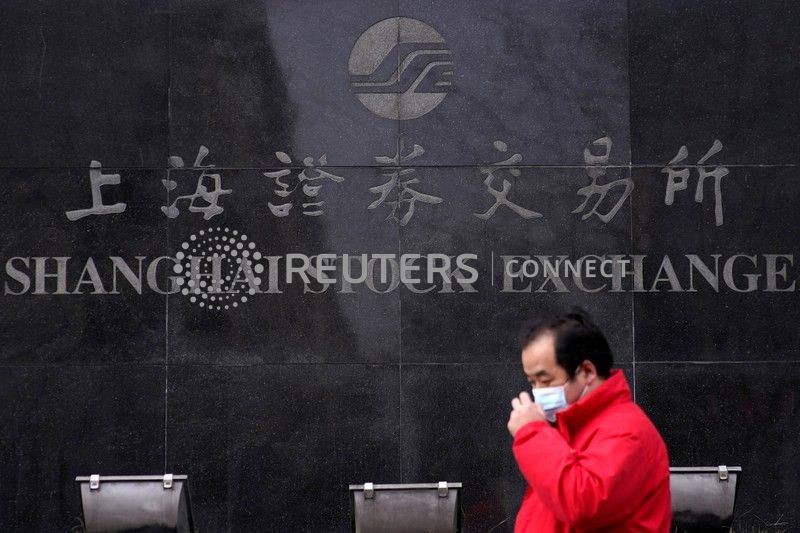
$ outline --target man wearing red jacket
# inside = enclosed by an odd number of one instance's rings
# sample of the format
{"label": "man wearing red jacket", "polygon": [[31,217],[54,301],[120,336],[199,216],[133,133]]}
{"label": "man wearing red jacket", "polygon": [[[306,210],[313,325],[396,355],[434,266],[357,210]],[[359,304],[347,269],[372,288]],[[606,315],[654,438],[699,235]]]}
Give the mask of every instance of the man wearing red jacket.
{"label": "man wearing red jacket", "polygon": [[513,438],[513,454],[528,485],[515,524],[515,533],[584,532],[670,532],[671,510],[668,455],[664,442],[647,416],[632,400],[630,389],[622,370],[612,369],[613,358],[606,339],[584,311],[579,309],[565,315],[538,319],[529,329],[522,342],[522,366],[533,388],[534,402],[526,391],[513,399],[508,428]]}

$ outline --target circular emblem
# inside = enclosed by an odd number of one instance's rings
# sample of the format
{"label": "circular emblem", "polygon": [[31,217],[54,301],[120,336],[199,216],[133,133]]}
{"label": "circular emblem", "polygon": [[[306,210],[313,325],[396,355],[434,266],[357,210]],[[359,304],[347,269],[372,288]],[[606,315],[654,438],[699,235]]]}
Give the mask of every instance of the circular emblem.
{"label": "circular emblem", "polygon": [[178,275],[176,282],[181,288],[181,293],[189,298],[190,302],[210,310],[226,310],[248,301],[248,295],[256,294],[262,281],[258,274],[264,273],[264,265],[257,262],[263,257],[246,235],[228,228],[212,227],[191,235],[188,241],[183,242],[175,256],[176,262],[172,271]]}
{"label": "circular emblem", "polygon": [[351,88],[363,105],[377,115],[388,119],[403,120],[417,118],[429,112],[441,103],[452,88],[453,65],[450,51],[441,35],[430,26],[418,20],[404,17],[394,17],[376,23],[363,32],[354,45],[349,58],[348,66]]}

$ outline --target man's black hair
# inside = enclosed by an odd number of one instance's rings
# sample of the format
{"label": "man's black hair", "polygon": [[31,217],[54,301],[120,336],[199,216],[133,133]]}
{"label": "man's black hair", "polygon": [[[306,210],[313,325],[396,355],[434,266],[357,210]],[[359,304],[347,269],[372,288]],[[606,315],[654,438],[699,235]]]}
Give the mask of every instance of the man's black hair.
{"label": "man's black hair", "polygon": [[613,356],[606,339],[598,327],[593,323],[589,314],[579,307],[573,307],[571,311],[565,314],[542,315],[535,318],[529,322],[522,336],[521,351],[543,334],[553,333],[557,363],[566,370],[571,379],[575,374],[580,364],[585,360],[591,361],[595,366],[600,377],[605,378],[609,376],[613,361]]}

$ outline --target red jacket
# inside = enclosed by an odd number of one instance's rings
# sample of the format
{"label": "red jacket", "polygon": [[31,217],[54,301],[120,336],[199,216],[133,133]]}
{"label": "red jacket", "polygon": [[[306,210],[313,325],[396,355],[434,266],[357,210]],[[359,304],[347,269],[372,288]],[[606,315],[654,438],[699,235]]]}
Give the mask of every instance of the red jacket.
{"label": "red jacket", "polygon": [[612,370],[611,376],[593,391],[557,415],[557,429],[542,421],[527,423],[519,429],[514,437],[513,452],[520,469],[528,484],[515,524],[515,533],[586,532],[646,532],[669,533],[671,525],[671,507],[667,448],[658,432],[646,415],[633,401],[626,378],[620,370]]}

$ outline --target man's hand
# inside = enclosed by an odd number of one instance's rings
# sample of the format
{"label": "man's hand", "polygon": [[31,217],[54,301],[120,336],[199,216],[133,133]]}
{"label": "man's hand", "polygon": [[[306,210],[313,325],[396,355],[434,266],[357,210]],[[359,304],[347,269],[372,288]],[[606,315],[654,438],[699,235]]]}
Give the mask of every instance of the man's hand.
{"label": "man's hand", "polygon": [[540,405],[533,402],[530,396],[527,392],[522,392],[519,396],[514,398],[511,402],[512,409],[507,426],[510,433],[513,438],[519,428],[530,422],[546,420],[545,414]]}

